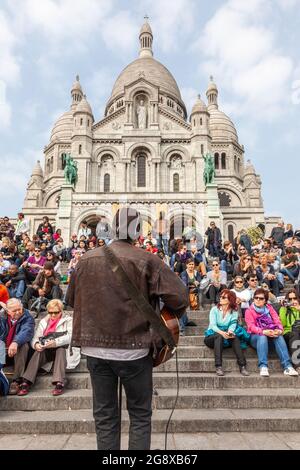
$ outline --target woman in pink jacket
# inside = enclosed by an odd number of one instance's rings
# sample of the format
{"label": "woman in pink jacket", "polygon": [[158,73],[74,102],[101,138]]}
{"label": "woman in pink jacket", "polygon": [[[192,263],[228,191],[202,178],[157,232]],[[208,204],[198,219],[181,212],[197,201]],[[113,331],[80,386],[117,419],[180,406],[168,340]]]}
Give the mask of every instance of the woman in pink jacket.
{"label": "woman in pink jacket", "polygon": [[267,303],[268,299],[268,292],[260,288],[255,291],[253,304],[246,310],[245,319],[247,325],[247,329],[251,336],[250,342],[251,346],[257,350],[258,360],[258,366],[260,369],[260,375],[265,377],[269,376],[268,365],[268,353],[269,345],[275,347],[276,352],[279,357],[285,375],[294,376],[298,376],[298,372],[293,368],[287,347],[283,335],[283,327],[281,322],[277,313],[271,305]]}

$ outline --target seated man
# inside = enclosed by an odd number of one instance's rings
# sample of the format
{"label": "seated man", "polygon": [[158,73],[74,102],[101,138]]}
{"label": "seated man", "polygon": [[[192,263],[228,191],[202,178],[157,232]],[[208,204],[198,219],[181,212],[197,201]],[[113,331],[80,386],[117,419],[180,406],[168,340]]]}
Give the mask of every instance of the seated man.
{"label": "seated man", "polygon": [[[53,371],[53,375],[52,382],[55,387],[52,393],[55,396],[61,395],[64,391],[64,385],[66,372],[66,368],[75,368],[80,361],[80,353],[78,348],[74,348],[71,354],[70,347],[72,332],[72,317],[63,313],[63,303],[59,300],[55,299],[50,301],[47,305],[47,309],[48,315],[40,321],[32,341],[32,346],[35,352],[31,358],[27,367],[23,375],[23,380],[18,393],[20,397],[28,394],[30,386],[34,384],[37,374],[39,368],[49,362],[54,362]],[[45,339],[41,343],[40,338],[52,334],[58,334],[63,333],[54,339]]]}
{"label": "seated man", "polygon": [[19,388],[25,369],[29,348],[29,344],[33,337],[35,324],[33,318],[28,310],[24,309],[19,299],[12,298],[8,300],[6,306],[2,304],[5,310],[4,316],[0,317],[1,327],[0,345],[3,352],[3,344],[5,345],[6,355],[6,365],[14,365],[13,378],[9,391],[9,394],[14,395],[18,393]]}
{"label": "seated man", "polygon": [[296,282],[295,281],[298,276],[299,272],[298,256],[294,253],[292,246],[285,249],[286,255],[282,257],[282,261],[283,265],[282,269],[280,271],[283,275],[288,277],[292,282]]}
{"label": "seated man", "polygon": [[24,294],[26,285],[25,282],[25,274],[19,270],[18,266],[14,264],[13,264],[9,267],[7,275],[2,279],[3,283],[8,290],[10,297],[19,299],[21,300]]}
{"label": "seated man", "polygon": [[22,265],[26,278],[29,282],[33,282],[36,278],[39,273],[43,268],[46,261],[45,257],[41,256],[41,250],[39,247],[35,247],[34,250],[34,255],[29,256],[26,260]]}
{"label": "seated man", "polygon": [[50,262],[46,262],[42,271],[38,275],[32,286],[28,286],[23,297],[23,304],[25,308],[28,308],[29,302],[33,297],[44,297],[48,299],[62,299],[62,291],[59,286],[60,282],[60,277],[54,270],[54,265]]}

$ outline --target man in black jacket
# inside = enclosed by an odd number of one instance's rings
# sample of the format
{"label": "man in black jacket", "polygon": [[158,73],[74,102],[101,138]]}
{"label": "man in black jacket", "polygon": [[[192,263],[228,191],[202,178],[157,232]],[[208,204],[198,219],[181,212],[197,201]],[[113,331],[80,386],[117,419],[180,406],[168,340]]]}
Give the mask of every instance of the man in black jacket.
{"label": "man in black jacket", "polygon": [[220,229],[216,226],[215,222],[212,221],[205,234],[207,237],[207,243],[206,247],[209,251],[209,255],[213,257],[219,257],[219,251],[222,245],[222,238]]}
{"label": "man in black jacket", "polygon": [[[72,345],[82,347],[82,353],[87,355],[87,364],[90,372],[93,390],[93,404],[98,450],[120,450],[120,426],[117,391],[119,377],[125,390],[130,421],[129,438],[129,450],[150,450],[152,403],[152,376],[153,360],[149,353],[153,339],[147,318],[143,316],[128,293],[127,286],[118,279],[106,257],[106,248],[100,247],[85,254],[80,260],[71,278],[67,296],[67,303],[74,307]],[[132,242],[138,238],[140,227],[139,214],[133,209],[123,208],[117,212],[114,225],[116,234],[115,239],[109,247],[119,261],[132,283],[151,305],[155,309],[161,300],[172,314],[181,317],[188,306],[188,297],[186,288],[182,282],[159,257],[135,247]]]}

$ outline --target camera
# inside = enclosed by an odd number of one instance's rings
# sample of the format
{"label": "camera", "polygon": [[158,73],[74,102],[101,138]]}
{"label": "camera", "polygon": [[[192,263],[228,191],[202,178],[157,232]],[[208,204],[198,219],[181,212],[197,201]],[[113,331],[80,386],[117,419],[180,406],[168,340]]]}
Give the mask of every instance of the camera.
{"label": "camera", "polygon": [[282,304],[284,307],[291,307],[293,305],[292,302],[290,302],[285,299]]}

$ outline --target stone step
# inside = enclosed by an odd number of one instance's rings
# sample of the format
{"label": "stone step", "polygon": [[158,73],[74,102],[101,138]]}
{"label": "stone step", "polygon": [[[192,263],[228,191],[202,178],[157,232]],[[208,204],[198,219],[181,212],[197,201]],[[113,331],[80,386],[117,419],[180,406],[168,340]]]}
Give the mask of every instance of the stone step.
{"label": "stone step", "polygon": [[[282,388],[279,395],[276,389],[261,388],[261,389],[196,390],[188,389],[181,389],[177,400],[176,409],[249,409],[251,408],[272,409],[288,408],[299,409],[300,389],[294,389]],[[37,391],[33,389],[28,395],[23,397],[13,396],[4,397],[0,398],[0,411],[36,411],[77,410],[92,409],[92,389],[80,390],[66,390],[62,396],[58,397],[52,397],[50,389]],[[176,389],[156,389],[158,396],[153,396],[153,409],[172,409],[176,396]],[[126,408],[125,394],[122,401],[123,409]]]}
{"label": "stone step", "polygon": [[[277,409],[253,409],[235,409],[231,410],[217,409],[178,409],[174,411],[169,429],[169,433],[223,432],[265,432],[269,431],[276,432],[286,431],[291,432],[300,432],[300,410],[287,408]],[[94,422],[91,410],[57,410],[53,411],[2,411],[0,417],[0,434],[16,434],[16,428],[19,434],[57,434],[90,433],[94,432]],[[154,410],[152,420],[152,433],[164,433],[170,414],[170,410]],[[123,412],[122,421],[122,432],[128,432],[128,417],[127,412]]]}
{"label": "stone step", "polygon": [[[190,359],[178,358],[178,368],[180,372],[211,372],[215,371],[215,366],[213,358],[196,358]],[[223,365],[225,372],[233,371],[238,370],[236,359],[231,359],[224,356]],[[176,362],[174,358],[158,367],[158,370],[162,372],[175,371],[176,369]],[[250,357],[247,361],[247,368],[249,371],[256,372],[258,371],[257,361],[257,357]],[[280,363],[278,359],[270,359],[268,365],[270,371],[282,371]]]}
{"label": "stone step", "polygon": [[[258,372],[254,372],[248,377],[244,377],[235,369],[231,372],[226,372],[225,377],[217,377],[215,372],[179,372],[179,384],[181,389],[221,389],[240,388],[244,389],[267,388],[272,389],[281,388],[300,389],[300,382],[299,378],[295,377],[284,376],[282,372],[270,372],[270,377],[260,377]],[[155,388],[165,388],[172,389],[177,387],[177,376],[176,372],[161,372],[155,368],[153,376],[153,383]],[[67,383],[66,388],[69,390],[82,390],[91,388],[91,384],[90,377],[88,372],[82,372],[80,373],[72,373],[67,375]],[[44,376],[38,376],[35,384],[33,388],[34,391],[49,390],[53,390],[51,373]]]}

